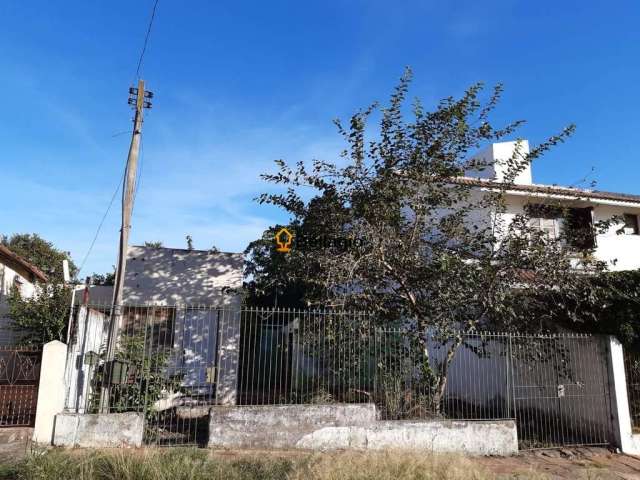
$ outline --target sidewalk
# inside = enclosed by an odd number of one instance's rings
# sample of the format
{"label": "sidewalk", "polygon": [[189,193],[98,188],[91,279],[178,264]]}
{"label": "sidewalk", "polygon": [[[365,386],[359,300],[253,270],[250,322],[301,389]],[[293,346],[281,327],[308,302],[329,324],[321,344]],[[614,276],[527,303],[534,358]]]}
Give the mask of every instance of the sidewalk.
{"label": "sidewalk", "polygon": [[528,474],[534,473],[541,474],[541,478],[547,478],[555,480],[601,479],[606,480],[612,479],[619,480],[640,480],[640,457],[634,457],[626,455],[612,453],[605,449],[599,448],[581,448],[579,449],[544,450],[529,452],[512,457],[501,458],[495,457],[478,458],[477,462],[489,471],[499,475]]}

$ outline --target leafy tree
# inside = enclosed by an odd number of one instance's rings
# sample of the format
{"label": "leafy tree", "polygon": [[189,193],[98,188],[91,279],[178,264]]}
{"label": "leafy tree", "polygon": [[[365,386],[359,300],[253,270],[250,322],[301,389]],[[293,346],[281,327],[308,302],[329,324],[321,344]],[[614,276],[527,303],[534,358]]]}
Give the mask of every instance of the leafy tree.
{"label": "leafy tree", "polygon": [[[432,410],[438,414],[446,386],[448,366],[463,343],[463,333],[495,326],[518,329],[537,320],[533,314],[519,308],[518,299],[527,297],[532,313],[566,306],[548,303],[550,298],[575,297],[587,280],[585,275],[576,275],[576,268],[596,273],[606,268],[587,252],[579,256],[565,233],[554,239],[532,226],[529,211],[516,216],[508,223],[501,214],[506,213],[506,191],[520,172],[573,132],[572,125],[525,154],[519,146],[508,160],[504,183],[483,190],[458,179],[468,171],[480,171],[489,167],[482,159],[468,157],[485,144],[511,136],[523,122],[517,121],[497,129],[490,122],[490,114],[498,103],[502,90],[499,84],[484,101],[482,84],[473,85],[458,99],[444,98],[431,113],[415,100],[410,117],[404,109],[412,72],[406,72],[385,108],[375,104],[353,115],[347,127],[335,122],[347,146],[338,161],[297,162],[293,167],[278,159],[276,173],[262,175],[266,181],[287,187],[285,193],[264,193],[258,201],[282,207],[291,217],[291,225],[323,233],[324,239],[297,256],[292,251],[292,258],[267,264],[275,256],[259,241],[251,250],[253,264],[248,270],[260,286],[287,278],[289,282],[304,286],[306,302],[373,311],[381,322],[400,325],[418,358],[419,383],[428,391]],[[431,359],[427,345],[435,339],[445,348],[445,354]],[[368,123],[379,114],[379,130],[370,133]],[[310,201],[306,201],[309,188],[318,194]],[[324,198],[321,210],[315,203]],[[595,228],[607,228],[606,221]]]}
{"label": "leafy tree", "polygon": [[604,272],[592,276],[570,295],[565,292],[561,292],[564,297],[554,300],[565,305],[564,309],[557,311],[539,312],[540,317],[546,317],[548,324],[553,325],[558,328],[591,333],[615,335],[623,344],[627,350],[640,354],[640,270],[632,271]]}
{"label": "leafy tree", "polygon": [[18,343],[28,345],[36,345],[46,343],[53,340],[65,341],[71,298],[71,290],[63,285],[59,284],[44,285],[38,294],[30,298],[22,298],[17,288],[13,289],[8,299],[9,310],[8,314],[12,322],[12,329],[18,333]]}
{"label": "leafy tree", "polygon": [[[257,306],[284,306],[292,308],[304,308],[312,305],[314,299],[325,299],[326,295],[313,289],[326,287],[315,282],[307,280],[323,273],[320,265],[312,260],[314,251],[326,247],[329,243],[341,246],[333,240],[341,238],[339,230],[342,219],[331,217],[339,214],[340,210],[335,198],[329,191],[321,196],[314,198],[309,202],[307,215],[301,219],[294,219],[286,228],[291,232],[295,232],[291,251],[285,255],[277,250],[275,235],[285,226],[279,225],[267,229],[261,238],[250,243],[245,252],[245,278],[249,279],[244,284],[247,304]],[[333,226],[336,230],[331,232]]]}
{"label": "leafy tree", "polygon": [[55,283],[64,283],[63,268],[63,260],[68,260],[70,273],[71,277],[74,278],[79,270],[71,259],[69,253],[60,250],[54,247],[52,243],[44,239],[37,234],[15,234],[9,237],[5,235],[0,238],[0,242],[14,252],[39,268],[48,276],[50,282]]}
{"label": "leafy tree", "polygon": [[58,249],[50,242],[44,239],[37,234],[15,234],[9,237],[5,235],[0,238],[0,242],[11,250],[43,271],[48,277],[48,284],[37,286],[36,294],[31,298],[22,298],[19,289],[14,288],[7,300],[9,308],[8,315],[12,322],[11,328],[17,332],[19,344],[36,344],[45,343],[52,340],[65,340],[71,297],[71,289],[64,284],[63,260],[68,260],[70,273],[73,279],[76,275],[78,270],[68,253]]}
{"label": "leafy tree", "polygon": [[110,273],[100,274],[94,273],[91,277],[91,285],[109,286],[113,286],[115,279],[115,272],[108,272]]}

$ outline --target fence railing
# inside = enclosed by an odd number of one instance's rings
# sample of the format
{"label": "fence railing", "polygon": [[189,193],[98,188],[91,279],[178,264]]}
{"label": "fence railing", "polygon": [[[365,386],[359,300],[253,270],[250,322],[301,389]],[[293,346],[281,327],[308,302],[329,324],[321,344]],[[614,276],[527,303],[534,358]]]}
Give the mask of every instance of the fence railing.
{"label": "fence railing", "polygon": [[41,349],[37,347],[0,346],[0,427],[33,426],[36,412],[38,386],[40,373]]}
{"label": "fence railing", "polygon": [[211,404],[260,405],[347,403],[375,403],[381,420],[397,420],[436,418],[463,419],[517,419],[522,441],[532,447],[550,444],[604,444],[609,442],[609,427],[597,418],[609,418],[606,367],[597,338],[582,335],[539,336],[484,332],[417,332],[411,322],[393,325],[380,322],[373,313],[195,306],[121,306],[115,319],[121,327],[114,360],[108,362],[104,355],[111,312],[110,306],[78,306],[73,313],[67,376],[67,410],[82,412],[99,412],[102,390],[109,388],[108,412],[143,411],[147,420],[147,441],[163,443],[184,437],[197,442]]}

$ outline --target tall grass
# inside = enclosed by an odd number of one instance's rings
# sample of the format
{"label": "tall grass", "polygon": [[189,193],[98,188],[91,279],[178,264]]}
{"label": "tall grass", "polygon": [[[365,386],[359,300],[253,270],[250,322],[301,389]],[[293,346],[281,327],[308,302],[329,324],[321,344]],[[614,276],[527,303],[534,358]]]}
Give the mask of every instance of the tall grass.
{"label": "tall grass", "polygon": [[538,479],[543,477],[514,476],[497,477],[478,468],[471,460],[456,456],[422,454],[382,453],[365,453],[349,452],[301,455],[260,455],[254,454],[220,455],[203,450],[191,449],[159,449],[142,451],[129,450],[85,451],[73,452],[54,450],[32,454],[16,464],[0,466],[0,479],[23,480],[357,480],[483,480],[498,478]]}

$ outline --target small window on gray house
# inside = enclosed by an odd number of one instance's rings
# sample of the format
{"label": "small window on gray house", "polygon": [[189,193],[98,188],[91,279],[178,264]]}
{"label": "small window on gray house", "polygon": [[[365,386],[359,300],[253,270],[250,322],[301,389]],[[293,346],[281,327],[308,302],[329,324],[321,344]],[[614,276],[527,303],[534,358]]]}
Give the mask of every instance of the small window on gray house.
{"label": "small window on gray house", "polygon": [[624,214],[624,234],[629,235],[639,235],[639,220],[638,215],[634,214]]}

